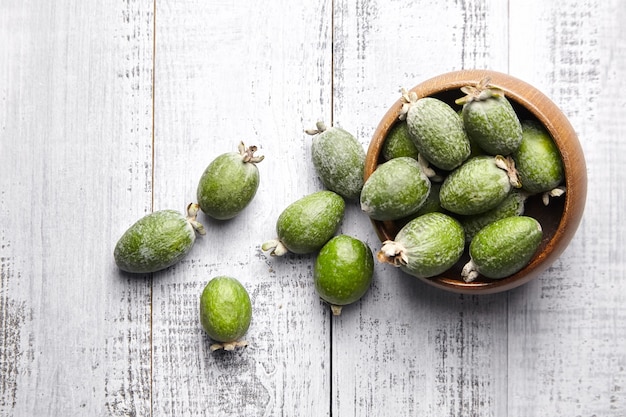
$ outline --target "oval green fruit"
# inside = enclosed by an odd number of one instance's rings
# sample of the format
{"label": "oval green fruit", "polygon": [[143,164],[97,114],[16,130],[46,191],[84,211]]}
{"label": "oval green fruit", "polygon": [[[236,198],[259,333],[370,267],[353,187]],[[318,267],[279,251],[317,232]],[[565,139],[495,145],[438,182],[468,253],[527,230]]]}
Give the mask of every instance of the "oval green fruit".
{"label": "oval green fruit", "polygon": [[385,241],[377,255],[378,261],[389,263],[400,268],[408,274],[421,278],[428,278],[444,272],[453,266],[460,258],[464,249],[465,241],[463,228],[457,220],[445,214],[434,212],[413,219],[400,230],[393,241]]}
{"label": "oval green fruit", "polygon": [[331,191],[325,190],[310,194],[292,203],[282,211],[276,223],[277,238],[264,243],[261,248],[265,251],[271,251],[272,256],[281,256],[289,252],[300,254],[306,254],[318,251],[336,232],[343,218],[345,210],[345,202],[341,196]]}
{"label": "oval green fruit", "polygon": [[354,303],[364,295],[371,285],[374,268],[374,263],[372,251],[365,243],[353,237],[345,235],[338,235],[329,240],[321,249],[316,260],[314,268],[314,279],[316,291],[322,299],[330,304],[334,315],[339,315],[343,306]]}
{"label": "oval green fruit", "polygon": [[500,156],[495,157],[485,155],[475,157],[469,160],[448,175],[442,184],[440,192],[440,200],[442,207],[451,212],[462,215],[472,215],[485,212],[498,206],[506,197],[512,189],[511,177],[514,173],[511,160]]}
{"label": "oval green fruit", "polygon": [[214,159],[207,167],[200,178],[197,190],[197,197],[201,210],[210,217],[220,220],[231,219],[241,212],[251,201],[257,192],[260,180],[257,163],[263,160],[263,156],[253,156],[258,147],[254,146],[246,148],[244,144],[240,143],[238,152],[232,152],[223,154]]}
{"label": "oval green fruit", "polygon": [[317,130],[308,130],[307,133],[315,136],[312,143],[312,158],[314,166],[322,182],[327,189],[337,193],[347,199],[352,200],[358,199],[360,193],[363,186],[363,175],[366,155],[362,146],[352,134],[343,129],[336,127],[327,128],[322,122],[317,122]]}
{"label": "oval green fruit", "polygon": [[478,231],[489,224],[506,217],[519,216],[524,213],[525,206],[525,202],[528,196],[525,192],[513,191],[496,207],[486,212],[475,215],[467,216],[460,216],[459,219],[464,229],[465,233],[466,243],[470,243]]}
{"label": "oval green fruit", "polygon": [[563,163],[558,149],[547,130],[540,123],[533,121],[524,121],[522,125],[523,127],[523,139],[517,151],[512,155],[516,165],[522,188],[532,193],[541,193],[550,191],[556,188],[563,180]]}
{"label": "oval green fruit", "polygon": [[361,209],[371,218],[377,220],[396,220],[416,212],[427,199],[431,185],[430,181],[416,160],[409,157],[397,157],[378,166],[365,183],[360,198]]}
{"label": "oval green fruit", "polygon": [[500,155],[507,156],[518,148],[522,139],[522,128],[516,112],[502,91],[488,86],[489,79],[483,79],[477,87],[468,86],[461,89],[468,95],[458,100],[456,104],[463,104],[462,116],[465,129],[471,141],[477,144],[487,153],[491,155]]}
{"label": "oval green fruit", "polygon": [[527,265],[537,250],[542,240],[542,227],[536,219],[526,216],[516,216],[502,219],[487,225],[476,234],[469,247],[470,260],[463,268],[461,274],[465,282],[472,282],[480,275],[493,279],[500,279],[511,275],[517,272]]}
{"label": "oval green fruit", "polygon": [[148,214],[132,225],[119,239],[114,250],[114,258],[117,265],[121,270],[134,273],[152,273],[170,267],[184,258],[193,247],[196,237],[196,231],[201,234],[205,233],[202,225],[195,220],[199,208],[197,204],[190,204],[187,209],[188,213],[187,217],[174,210],[162,210]]}
{"label": "oval green fruit", "polygon": [[406,121],[399,121],[390,129],[385,139],[381,152],[385,161],[387,161],[399,157],[410,157],[417,160],[418,156],[418,151],[409,134]]}
{"label": "oval green fruit", "polygon": [[251,322],[252,314],[252,308],[249,295],[244,286],[235,278],[224,276],[218,276],[209,281],[202,292],[200,299],[199,310],[200,321],[203,328],[213,341],[220,342],[211,346],[212,351],[221,348],[232,350],[238,346],[245,346],[246,342],[241,340],[248,330]]}
{"label": "oval green fruit", "polygon": [[409,132],[419,153],[435,167],[445,170],[451,170],[462,164],[470,155],[470,143],[463,126],[462,120],[455,110],[446,103],[436,98],[428,97],[418,99],[414,93],[403,92],[403,98],[405,102],[400,117],[406,120]]}

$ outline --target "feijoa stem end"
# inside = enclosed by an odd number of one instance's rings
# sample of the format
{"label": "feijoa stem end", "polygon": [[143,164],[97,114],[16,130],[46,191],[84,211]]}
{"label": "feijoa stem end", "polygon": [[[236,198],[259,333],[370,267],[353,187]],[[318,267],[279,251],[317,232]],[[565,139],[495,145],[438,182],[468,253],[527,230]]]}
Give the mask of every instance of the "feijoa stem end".
{"label": "feijoa stem end", "polygon": [[545,206],[548,206],[550,202],[550,199],[554,197],[559,197],[565,194],[566,190],[566,186],[560,186],[555,188],[544,193],[543,193],[542,197],[542,201]]}
{"label": "feijoa stem end", "polygon": [[313,136],[323,132],[327,130],[327,127],[323,121],[317,121],[316,124],[316,128],[314,129],[306,129],[305,132],[307,134]]}
{"label": "feijoa stem end", "polygon": [[442,182],[444,178],[437,174],[435,170],[431,168],[429,162],[420,154],[418,154],[418,158],[417,160],[420,167],[424,173],[431,181],[436,182]]}
{"label": "feijoa stem end", "polygon": [[459,105],[463,105],[468,104],[474,101],[483,101],[488,99],[492,97],[497,97],[504,96],[504,92],[500,89],[489,85],[490,81],[490,77],[486,77],[481,79],[476,86],[465,86],[461,88],[461,91],[467,95],[454,101]]}
{"label": "feijoa stem end", "polygon": [[278,239],[273,239],[263,243],[261,247],[263,251],[270,251],[270,256],[282,256],[289,252],[286,246]]}
{"label": "feijoa stem end", "polygon": [[417,93],[413,92],[414,91],[409,91],[404,88],[400,89],[401,95],[402,106],[399,112],[398,118],[401,120],[405,120],[407,116],[408,112],[410,108],[418,99]]}
{"label": "feijoa stem end", "polygon": [[240,341],[228,342],[219,343],[216,343],[212,344],[209,348],[211,352],[222,349],[226,351],[232,351],[240,347],[244,347],[248,346],[248,342],[244,340]]}
{"label": "feijoa stem end", "polygon": [[477,270],[476,264],[471,260],[470,259],[464,266],[461,272],[461,276],[466,283],[468,283],[472,282],[479,276],[479,272]]}
{"label": "feijoa stem end", "polygon": [[406,249],[400,243],[389,240],[383,242],[381,249],[377,254],[377,258],[379,262],[384,263],[388,263],[396,267],[405,266],[408,264],[408,258],[406,255]]}
{"label": "feijoa stem end", "polygon": [[194,229],[197,232],[201,235],[205,235],[206,231],[204,227],[201,223],[197,221],[197,215],[200,209],[199,204],[195,203],[190,203],[187,207],[187,220],[191,225]]}
{"label": "feijoa stem end", "polygon": [[510,184],[515,188],[521,188],[522,184],[520,180],[518,172],[515,166],[515,163],[512,157],[510,156],[505,157],[501,155],[496,155],[495,158],[496,166],[506,171],[509,179]]}
{"label": "feijoa stem end", "polygon": [[239,152],[241,155],[244,163],[251,163],[255,164],[261,162],[264,158],[264,156],[255,156],[254,153],[258,150],[257,146],[251,146],[246,148],[242,140],[238,147]]}
{"label": "feijoa stem end", "polygon": [[343,307],[344,306],[336,305],[330,305],[330,306],[333,316],[337,316],[341,315]]}

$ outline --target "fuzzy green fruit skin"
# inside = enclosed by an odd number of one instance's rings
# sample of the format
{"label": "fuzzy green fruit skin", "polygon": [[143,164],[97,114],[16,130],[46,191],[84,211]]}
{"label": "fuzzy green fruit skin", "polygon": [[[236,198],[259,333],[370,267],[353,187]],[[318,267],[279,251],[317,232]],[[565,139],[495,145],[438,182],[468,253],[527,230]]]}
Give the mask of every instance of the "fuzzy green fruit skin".
{"label": "fuzzy green fruit skin", "polygon": [[336,232],[343,218],[345,210],[345,202],[341,196],[331,191],[324,190],[313,193],[296,201],[285,208],[278,218],[276,228],[279,240],[290,252],[298,254],[306,254],[318,251]]}
{"label": "fuzzy green fruit skin", "polygon": [[502,219],[490,224],[478,232],[470,244],[469,251],[471,259],[479,273],[488,278],[499,279],[512,275],[526,266],[540,245],[542,238],[542,228],[536,219],[526,216],[516,216]]}
{"label": "fuzzy green fruit skin", "polygon": [[346,235],[339,235],[334,237],[323,246],[318,255],[314,268],[314,280],[316,291],[321,298],[330,304],[341,306],[351,304],[360,299],[369,289],[372,281],[374,266],[373,254],[370,248],[360,240]]}
{"label": "fuzzy green fruit skin", "polygon": [[471,140],[487,153],[491,155],[501,155],[505,156],[510,154],[518,148],[522,139],[522,128],[516,113],[508,100],[503,96],[492,96],[483,100],[471,101],[464,105],[462,112],[463,122],[467,133]]}
{"label": "fuzzy green fruit skin", "polygon": [[214,219],[223,220],[231,219],[240,213],[253,199],[259,186],[260,180],[258,169],[254,163],[244,162],[242,154],[235,152],[219,155],[207,167],[200,178],[197,190],[198,203],[203,212]]}
{"label": "fuzzy green fruit skin", "polygon": [[428,213],[437,212],[443,212],[444,210],[441,206],[439,194],[440,195],[441,183],[431,183],[430,191],[426,199],[417,211],[411,216],[414,218]]}
{"label": "fuzzy green fruit skin", "polygon": [[410,134],[419,153],[434,166],[444,170],[451,170],[457,167],[469,157],[471,149],[469,140],[463,126],[461,118],[449,105],[442,101],[431,97],[424,97],[411,104],[406,117],[407,125]]}
{"label": "fuzzy green fruit skin", "polygon": [[394,240],[405,248],[404,252],[407,257],[406,265],[399,266],[403,271],[419,278],[428,278],[443,273],[454,265],[460,258],[464,249],[465,241],[463,228],[457,220],[445,214],[436,212],[426,214],[410,221],[399,231]]}
{"label": "fuzzy green fruit skin", "polygon": [[506,217],[519,216],[524,213],[526,196],[519,192],[514,191],[507,196],[501,204],[494,208],[486,212],[480,214],[469,216],[463,216],[459,218],[465,232],[466,243],[470,243],[476,233],[489,224]]}
{"label": "fuzzy green fruit skin", "polygon": [[389,131],[385,139],[381,152],[385,161],[387,161],[399,157],[410,157],[417,160],[418,156],[418,152],[409,133],[407,124],[404,120],[395,124]]}
{"label": "fuzzy green fruit skin", "polygon": [[315,136],[312,143],[312,158],[315,169],[326,188],[350,200],[357,200],[363,186],[363,175],[366,155],[362,146],[352,134],[338,127],[331,127]]}
{"label": "fuzzy green fruit skin", "polygon": [[137,221],[121,236],[114,249],[114,258],[117,265],[121,270],[134,273],[152,273],[170,267],[183,259],[192,248],[196,238],[195,231],[185,216],[175,210],[162,210],[147,215]]}
{"label": "fuzzy green fruit skin", "polygon": [[205,287],[200,298],[199,316],[202,327],[214,341],[228,343],[237,341],[245,335],[249,328],[252,316],[252,309],[249,295],[245,288],[237,279],[225,276],[219,276],[210,280]]}
{"label": "fuzzy green fruit skin", "polygon": [[523,127],[523,139],[518,149],[512,156],[515,162],[518,173],[523,189],[532,193],[540,193],[552,190],[558,186],[563,180],[563,165],[559,151],[546,129],[539,123],[532,121],[524,121],[522,125]]}
{"label": "fuzzy green fruit skin", "polygon": [[361,208],[371,219],[384,221],[400,219],[414,213],[423,205],[429,194],[431,185],[430,181],[416,160],[409,157],[398,157],[379,165],[367,180],[361,193],[360,200]]}
{"label": "fuzzy green fruit skin", "polygon": [[462,215],[472,215],[485,212],[498,206],[508,195],[512,188],[507,172],[496,165],[495,158],[491,156],[478,156],[469,160],[446,177],[440,191],[440,199],[442,207],[454,213]]}

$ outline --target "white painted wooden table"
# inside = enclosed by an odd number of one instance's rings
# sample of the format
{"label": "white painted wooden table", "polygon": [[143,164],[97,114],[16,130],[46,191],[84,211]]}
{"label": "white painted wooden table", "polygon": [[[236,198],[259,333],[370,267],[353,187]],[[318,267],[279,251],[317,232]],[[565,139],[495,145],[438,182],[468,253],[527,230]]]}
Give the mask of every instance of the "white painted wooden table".
{"label": "white painted wooden table", "polygon": [[[626,229],[619,217],[626,207],[624,168],[626,161],[626,3],[621,0],[431,0],[191,1],[0,0],[0,416],[19,416],[622,416],[626,413]],[[320,119],[354,132],[365,148],[386,108],[398,98],[400,87],[410,87],[434,75],[464,68],[487,68],[509,73],[538,87],[562,108],[579,134],[588,165],[589,191],[585,215],[574,241],[552,268],[531,283],[507,293],[485,296],[461,296],[434,289],[390,267],[376,264],[374,285],[364,298],[335,319],[316,295],[311,279],[313,257],[296,255],[274,260],[260,250],[260,243],[274,237],[275,219],[287,204],[322,187],[310,161],[310,139],[302,132]],[[200,173],[216,155],[234,150],[240,140],[260,146],[262,184],[252,204],[237,219],[219,223],[200,216],[208,231],[184,261],[168,270],[139,278],[117,271],[111,251],[122,232],[146,212],[168,208],[183,210],[193,200]],[[217,275],[234,275],[250,290],[254,311],[248,348],[233,353],[209,351],[210,342],[198,325],[197,297],[208,280]],[[363,239],[376,251],[380,245],[369,222],[355,204],[349,204],[341,231]]]}

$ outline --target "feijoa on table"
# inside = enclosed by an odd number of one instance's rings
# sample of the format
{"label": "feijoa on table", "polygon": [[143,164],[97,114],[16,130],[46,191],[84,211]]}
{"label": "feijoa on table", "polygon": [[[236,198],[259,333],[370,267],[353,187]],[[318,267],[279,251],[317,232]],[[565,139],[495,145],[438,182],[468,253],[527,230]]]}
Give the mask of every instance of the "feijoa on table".
{"label": "feijoa on table", "polygon": [[152,273],[170,267],[184,258],[192,248],[196,239],[196,233],[205,234],[204,227],[196,219],[199,208],[197,204],[192,203],[187,208],[187,216],[175,210],[162,210],[151,213],[143,217],[128,228],[118,241],[114,250],[114,258],[117,265],[121,270],[134,273]]}

